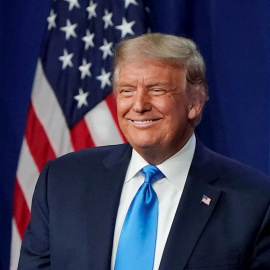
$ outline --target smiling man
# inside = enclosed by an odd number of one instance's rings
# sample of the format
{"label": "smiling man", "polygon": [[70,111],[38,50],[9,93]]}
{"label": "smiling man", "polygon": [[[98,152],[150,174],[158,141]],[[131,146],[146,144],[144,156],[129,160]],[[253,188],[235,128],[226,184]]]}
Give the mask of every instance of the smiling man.
{"label": "smiling man", "polygon": [[113,84],[116,99],[119,124],[129,143],[121,145],[87,149],[70,154],[49,162],[43,170],[38,181],[33,199],[31,220],[24,238],[20,258],[19,269],[61,269],[170,270],[192,269],[249,270],[270,269],[270,183],[268,177],[248,167],[214,153],[205,147],[194,134],[195,127],[200,121],[205,102],[208,98],[208,91],[205,76],[205,64],[194,43],[186,38],[160,34],[147,34],[133,39],[122,41],[115,49]]}
{"label": "smiling man", "polygon": [[116,91],[118,114],[119,123],[121,128],[127,139],[136,151],[140,153],[145,160],[152,164],[158,165],[179,151],[186,143],[193,133],[194,127],[193,120],[202,108],[202,101],[197,104],[192,104],[192,99],[188,97],[186,90],[185,68],[177,67],[158,59],[141,59],[139,58],[130,62],[122,63],[119,68],[119,80],[116,84]]}

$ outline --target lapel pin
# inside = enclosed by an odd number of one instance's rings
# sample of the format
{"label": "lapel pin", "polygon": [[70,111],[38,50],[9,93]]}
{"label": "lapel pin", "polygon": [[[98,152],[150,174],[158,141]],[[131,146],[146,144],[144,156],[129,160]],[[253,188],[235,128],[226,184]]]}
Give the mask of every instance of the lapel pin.
{"label": "lapel pin", "polygon": [[202,200],[201,198],[201,203],[203,203],[209,206],[211,202],[211,198],[207,197],[209,196],[203,195]]}

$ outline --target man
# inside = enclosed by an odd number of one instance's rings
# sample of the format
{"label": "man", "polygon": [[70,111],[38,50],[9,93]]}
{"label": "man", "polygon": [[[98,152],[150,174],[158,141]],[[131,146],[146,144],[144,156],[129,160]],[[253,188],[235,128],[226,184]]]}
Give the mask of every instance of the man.
{"label": "man", "polygon": [[[19,265],[19,269],[124,269],[152,269],[169,270],[184,269],[225,270],[270,269],[270,183],[267,177],[254,170],[215,153],[204,147],[194,135],[194,128],[200,121],[204,104],[208,97],[207,84],[205,78],[205,66],[202,58],[193,42],[184,38],[160,34],[149,34],[121,42],[116,48],[114,65],[113,84],[116,98],[119,124],[129,144],[88,149],[69,154],[48,163],[43,170],[38,181],[33,199],[31,221],[24,237]],[[149,247],[149,256],[133,250],[139,235],[136,231],[128,232],[131,238],[135,235],[134,242],[126,244],[124,249],[121,248],[126,228],[131,228],[133,224],[127,225],[129,212],[133,207],[137,191],[144,181],[143,168],[150,164],[156,166],[162,174],[161,179],[148,186],[154,189],[158,199],[158,214],[154,248]],[[128,262],[135,253],[138,257],[135,263],[119,267],[119,259],[124,258]],[[150,256],[152,248],[154,253],[150,267],[141,266],[144,259]],[[140,229],[146,229],[144,225]]]}

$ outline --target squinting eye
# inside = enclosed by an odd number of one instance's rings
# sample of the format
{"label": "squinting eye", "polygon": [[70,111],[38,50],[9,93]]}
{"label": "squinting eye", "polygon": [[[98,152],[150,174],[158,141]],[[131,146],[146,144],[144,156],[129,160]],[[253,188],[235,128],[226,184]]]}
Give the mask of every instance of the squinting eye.
{"label": "squinting eye", "polygon": [[129,96],[133,95],[134,91],[135,90],[129,89],[122,89],[119,91],[121,95],[128,96]]}
{"label": "squinting eye", "polygon": [[153,95],[161,95],[165,93],[165,90],[163,89],[154,88],[156,89],[152,89],[151,91]]}

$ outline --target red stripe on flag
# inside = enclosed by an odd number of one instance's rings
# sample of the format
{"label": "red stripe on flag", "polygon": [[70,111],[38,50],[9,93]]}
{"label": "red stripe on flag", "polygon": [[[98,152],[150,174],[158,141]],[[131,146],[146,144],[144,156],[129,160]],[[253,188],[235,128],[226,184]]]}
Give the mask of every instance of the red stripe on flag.
{"label": "red stripe on flag", "polygon": [[52,148],[48,138],[44,129],[35,113],[32,103],[33,102],[30,102],[28,114],[27,123],[25,134],[25,137],[31,154],[37,166],[39,171],[41,171],[46,162],[52,159],[56,158],[56,154]]}
{"label": "red stripe on flag", "polygon": [[119,131],[120,134],[124,142],[128,142],[127,141],[119,126],[117,116],[117,111],[115,98],[113,93],[111,93],[111,94],[107,96],[105,100],[109,109],[110,109],[111,114]]}
{"label": "red stripe on flag", "polygon": [[15,180],[14,188],[14,192],[13,211],[13,216],[21,239],[23,238],[25,231],[30,220],[30,211],[27,205],[26,201],[17,178]]}
{"label": "red stripe on flag", "polygon": [[70,131],[71,139],[74,150],[78,150],[89,147],[95,147],[95,145],[88,128],[84,118],[76,124]]}

